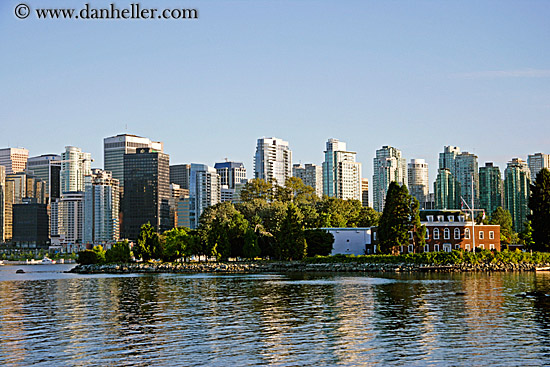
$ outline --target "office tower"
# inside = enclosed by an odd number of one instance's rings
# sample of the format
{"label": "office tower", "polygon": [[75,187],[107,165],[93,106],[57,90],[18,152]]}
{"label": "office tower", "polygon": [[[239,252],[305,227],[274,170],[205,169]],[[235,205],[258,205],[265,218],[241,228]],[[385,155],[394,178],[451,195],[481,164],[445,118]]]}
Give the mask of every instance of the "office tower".
{"label": "office tower", "polygon": [[105,171],[98,169],[93,169],[92,174],[85,177],[84,206],[84,216],[83,243],[113,243],[119,240],[120,236],[119,217],[120,204],[119,199],[120,190],[118,180],[112,178],[111,172]]}
{"label": "office tower", "polygon": [[237,162],[226,161],[226,162],[215,163],[214,167],[216,171],[220,177],[220,184],[226,186],[230,189],[235,189],[236,184],[242,183],[246,178],[246,169],[243,163]]}
{"label": "office tower", "polygon": [[119,185],[122,195],[125,184],[124,167],[124,154],[129,154],[136,153],[136,150],[140,148],[151,148],[156,151],[163,152],[163,143],[151,141],[150,139],[128,134],[120,134],[115,136],[104,138],[104,170],[112,172],[112,178],[119,180]]}
{"label": "office tower", "polygon": [[386,194],[390,183],[394,181],[401,185],[408,185],[407,169],[406,160],[402,156],[401,151],[396,148],[389,146],[383,146],[382,148],[376,151],[376,156],[373,161],[373,204],[375,210],[382,212],[384,207]]}
{"label": "office tower", "polygon": [[47,249],[49,246],[49,228],[47,208],[46,204],[37,203],[36,199],[33,198],[29,199],[24,199],[22,203],[13,205],[13,232],[12,243],[16,246],[22,248],[30,248],[35,249],[40,248]]}
{"label": "office tower", "polygon": [[60,174],[61,180],[61,193],[70,192],[80,192],[84,191],[84,177],[91,174],[91,153],[83,153],[81,149],[73,146],[66,146],[65,151],[61,155],[61,170]]}
{"label": "office tower", "polygon": [[429,190],[429,186],[428,165],[424,159],[411,159],[408,165],[408,187],[410,195],[414,197],[419,201],[421,209],[425,209],[425,205],[428,199]]}
{"label": "office tower", "polygon": [[448,168],[441,168],[438,170],[438,174],[434,183],[434,201],[435,209],[455,209],[460,206],[460,199],[457,195],[458,190],[456,189],[457,183],[453,176],[451,172]]}
{"label": "office tower", "polygon": [[531,178],[533,182],[534,182],[538,173],[544,168],[550,169],[550,154],[537,153],[532,155],[529,155],[527,160],[528,164],[531,174]]}
{"label": "office tower", "polygon": [[4,166],[0,166],[0,243],[3,243],[5,240],[5,198],[6,193],[5,178],[5,171],[6,171]]}
{"label": "office tower", "polygon": [[134,153],[124,154],[124,172],[123,176],[125,181],[124,194],[122,201],[122,237],[134,240],[138,238],[142,225],[149,222],[157,232],[161,233],[170,229],[169,206],[170,193],[169,172],[169,155],[150,148],[140,148]]}
{"label": "office tower", "polygon": [[63,237],[66,242],[72,244],[78,244],[82,243],[83,237],[84,213],[83,214],[84,196],[84,192],[80,191],[74,192],[64,192],[62,196],[58,201],[55,216],[58,216],[58,223],[57,230],[55,234]]}
{"label": "office tower", "polygon": [[334,197],[342,199],[350,199],[361,200],[361,164],[356,161],[356,153],[346,150],[346,143],[332,138],[326,142],[326,150],[324,151],[325,159],[322,166],[323,172],[323,194],[330,197]]}
{"label": "office tower", "polygon": [[191,164],[190,177],[189,202],[188,207],[188,214],[183,215],[188,219],[182,223],[183,225],[192,229],[197,228],[200,217],[206,208],[221,202],[221,188],[219,175],[217,174],[216,169],[203,164]]}
{"label": "office tower", "polygon": [[60,182],[61,160],[61,155],[49,154],[29,158],[27,162],[27,167],[26,172],[30,173],[46,183],[46,195],[49,204],[53,200],[60,197]]}
{"label": "office tower", "polygon": [[361,191],[362,193],[361,198],[362,206],[365,207],[369,206],[369,198],[368,179],[366,178],[362,178],[361,183]]}
{"label": "office tower", "polygon": [[479,208],[486,210],[488,217],[495,211],[498,206],[503,207],[503,183],[499,167],[493,165],[493,162],[486,162],[484,167],[479,167],[479,173],[480,203]]}
{"label": "office tower", "polygon": [[528,201],[530,194],[530,184],[531,182],[530,171],[527,163],[519,158],[513,158],[507,165],[505,172],[504,188],[505,190],[505,208],[510,212],[512,217],[514,230],[517,232],[521,232],[524,228],[524,224],[530,211],[528,207]]}
{"label": "office tower", "polygon": [[180,188],[189,190],[189,179],[191,164],[179,164],[177,165],[170,165],[170,183],[178,184]]}
{"label": "office tower", "polygon": [[261,138],[257,140],[257,144],[254,162],[254,177],[257,179],[262,179],[268,182],[272,182],[274,180],[277,185],[284,186],[287,178],[291,177],[292,173],[292,153],[287,142],[272,136],[271,138]]}
{"label": "office tower", "polygon": [[178,221],[179,221],[178,217],[179,213],[178,211],[178,207],[181,201],[182,200],[189,197],[189,190],[182,188],[177,184],[171,182],[170,187],[171,195],[169,200],[170,216],[170,227],[178,227]]}
{"label": "office tower", "polygon": [[315,193],[318,197],[323,197],[323,171],[321,166],[313,164],[305,164],[305,166],[301,164],[293,164],[293,176],[301,179],[304,184],[313,188]]}
{"label": "office tower", "polygon": [[23,148],[5,148],[0,150],[0,166],[5,166],[5,174],[9,174],[21,172],[25,170],[27,162],[28,156],[28,150]]}
{"label": "office tower", "polygon": [[[446,209],[460,209],[462,198],[471,207],[473,197],[475,207],[479,207],[479,177],[477,156],[467,152],[461,152],[459,147],[445,146],[443,152],[439,154],[439,169],[448,169],[456,183],[454,184],[456,192],[455,195],[458,199],[457,206]],[[438,194],[436,194],[436,207],[437,205],[437,198]]]}

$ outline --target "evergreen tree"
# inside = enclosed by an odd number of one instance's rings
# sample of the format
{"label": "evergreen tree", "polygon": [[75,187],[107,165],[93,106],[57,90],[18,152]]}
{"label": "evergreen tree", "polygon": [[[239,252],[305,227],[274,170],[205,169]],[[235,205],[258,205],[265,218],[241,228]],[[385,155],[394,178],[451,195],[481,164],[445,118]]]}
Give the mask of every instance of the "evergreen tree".
{"label": "evergreen tree", "polygon": [[287,204],[286,214],[281,224],[281,226],[275,237],[276,243],[275,241],[274,255],[277,259],[292,260],[300,260],[305,256],[307,248],[302,220],[302,216],[297,206],[292,202]]}
{"label": "evergreen tree", "polygon": [[400,246],[407,246],[409,243],[409,236],[408,232],[411,226],[411,202],[406,185],[401,186],[396,182],[391,182],[387,191],[384,209],[380,221],[378,231],[380,253],[398,253]]}
{"label": "evergreen tree", "polygon": [[540,251],[550,251],[550,172],[548,169],[544,168],[537,174],[535,182],[531,187],[531,193],[528,206],[532,210],[532,214],[527,216],[532,226],[532,236],[534,243],[534,249]]}
{"label": "evergreen tree", "polygon": [[248,228],[245,233],[244,238],[243,256],[248,259],[254,259],[260,255],[260,248],[258,244],[258,239],[255,232],[252,228]]}
{"label": "evergreen tree", "polygon": [[411,230],[413,234],[413,248],[415,253],[422,252],[426,242],[426,226],[421,224],[419,207],[420,207],[419,201],[416,198],[409,195],[411,200],[411,213],[410,217],[412,220],[411,226]]}
{"label": "evergreen tree", "polygon": [[149,222],[142,225],[140,231],[137,243],[133,250],[136,259],[140,258],[146,261],[155,258],[160,258],[162,255],[161,247],[158,235],[156,231]]}
{"label": "evergreen tree", "polygon": [[512,217],[509,211],[504,209],[498,206],[492,214],[490,219],[489,224],[496,225],[500,225],[500,238],[502,244],[509,244],[514,242],[515,237],[514,235]]}

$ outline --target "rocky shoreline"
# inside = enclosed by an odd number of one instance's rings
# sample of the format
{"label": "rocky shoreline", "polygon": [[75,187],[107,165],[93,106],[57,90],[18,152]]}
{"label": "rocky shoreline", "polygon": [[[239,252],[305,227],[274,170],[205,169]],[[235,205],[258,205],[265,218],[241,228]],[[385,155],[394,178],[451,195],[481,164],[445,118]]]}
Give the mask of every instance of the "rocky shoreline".
{"label": "rocky shoreline", "polygon": [[518,271],[534,271],[539,267],[548,267],[550,264],[511,263],[507,264],[500,263],[441,265],[415,264],[381,264],[348,262],[344,263],[327,263],[283,262],[275,262],[259,261],[257,262],[209,262],[199,263],[195,262],[189,263],[145,263],[111,264],[78,265],[68,272],[83,274],[98,274],[102,273],[115,274],[150,273],[281,273],[304,272],[495,272]]}

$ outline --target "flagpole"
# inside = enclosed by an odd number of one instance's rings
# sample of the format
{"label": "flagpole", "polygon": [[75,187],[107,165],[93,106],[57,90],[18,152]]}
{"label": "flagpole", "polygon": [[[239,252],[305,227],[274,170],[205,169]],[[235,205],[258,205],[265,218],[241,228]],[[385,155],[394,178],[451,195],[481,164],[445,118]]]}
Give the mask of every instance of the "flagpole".
{"label": "flagpole", "polygon": [[475,244],[475,227],[474,208],[474,177],[472,173],[472,205],[471,209],[472,215],[472,236],[473,252],[474,254],[476,249]]}

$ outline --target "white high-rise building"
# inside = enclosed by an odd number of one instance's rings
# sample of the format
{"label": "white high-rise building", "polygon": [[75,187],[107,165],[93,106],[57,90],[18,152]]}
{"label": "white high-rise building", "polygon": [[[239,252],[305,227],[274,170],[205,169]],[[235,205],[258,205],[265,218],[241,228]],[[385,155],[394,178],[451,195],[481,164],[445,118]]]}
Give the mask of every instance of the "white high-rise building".
{"label": "white high-rise building", "polygon": [[254,162],[254,177],[258,179],[263,179],[268,182],[275,180],[277,184],[283,186],[285,183],[286,179],[292,176],[292,153],[287,142],[278,138],[273,137],[269,138],[261,138],[257,140],[257,144]]}
{"label": "white high-rise building", "polygon": [[362,200],[361,183],[361,164],[356,161],[356,152],[347,151],[345,142],[342,142],[337,139],[330,138],[326,143],[325,160],[323,163],[323,193],[328,196],[343,199],[353,199]]}
{"label": "white high-rise building", "polygon": [[119,218],[119,192],[118,180],[112,178],[112,173],[98,169],[93,169],[92,174],[85,177],[84,210],[83,243],[113,243],[119,240],[120,235]]}
{"label": "white high-rise building", "polygon": [[531,175],[532,181],[535,181],[537,174],[544,168],[550,169],[550,154],[537,153],[529,155],[527,160]]}
{"label": "white high-rise building", "polygon": [[405,158],[403,158],[400,150],[390,146],[383,146],[382,148],[376,151],[376,156],[373,161],[373,171],[374,171],[372,184],[373,190],[373,208],[381,213],[384,207],[385,199],[389,185],[394,181],[401,185],[408,185],[407,166]]}
{"label": "white high-rise building", "polygon": [[221,202],[221,190],[220,179],[215,168],[202,164],[191,164],[190,175],[190,179],[189,198],[183,200],[188,200],[188,204],[183,203],[182,207],[187,208],[185,213],[181,213],[182,221],[178,220],[178,224],[192,229],[197,228],[199,221],[201,215],[206,208]]}
{"label": "white high-rise building", "polygon": [[148,138],[127,134],[120,134],[120,135],[104,138],[104,170],[112,172],[112,178],[119,180],[119,185],[122,192],[124,187],[124,154],[134,154],[138,148],[151,148],[156,151],[163,152],[163,143],[152,141]]}
{"label": "white high-rise building", "polygon": [[80,192],[84,191],[84,177],[91,174],[91,153],[83,153],[81,149],[73,146],[66,146],[65,151],[61,155],[61,170],[60,174],[61,188],[61,193],[70,192]]}
{"label": "white high-rise building", "polygon": [[421,209],[422,207],[423,209],[425,204],[428,200],[429,188],[429,184],[428,165],[424,159],[411,159],[408,165],[408,185],[409,193],[419,201]]}
{"label": "white high-rise building", "polygon": [[54,230],[52,227],[52,235],[59,235],[63,237],[67,243],[77,244],[78,243],[82,243],[84,218],[83,212],[84,192],[69,192],[63,194],[57,205],[56,209],[58,218],[58,224],[57,233],[53,234]]}
{"label": "white high-rise building", "polygon": [[5,166],[5,175],[15,173],[22,172],[26,169],[27,161],[29,153],[27,149],[21,148],[5,148],[0,150],[0,166]]}
{"label": "white high-rise building", "polygon": [[301,164],[293,164],[293,176],[301,179],[304,184],[311,187],[315,190],[315,194],[319,197],[322,197],[323,193],[323,174],[322,167],[318,165],[312,164],[305,164],[305,166]]}

